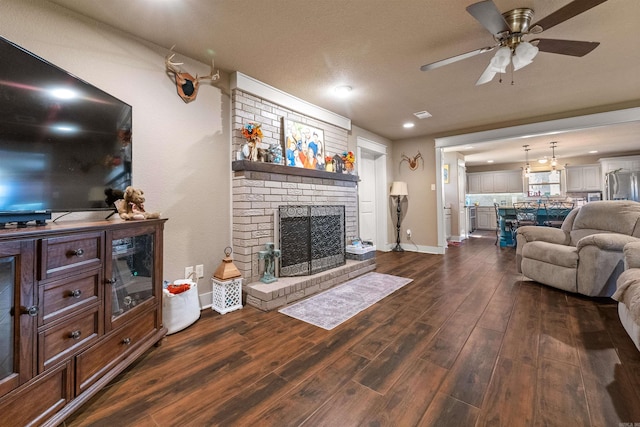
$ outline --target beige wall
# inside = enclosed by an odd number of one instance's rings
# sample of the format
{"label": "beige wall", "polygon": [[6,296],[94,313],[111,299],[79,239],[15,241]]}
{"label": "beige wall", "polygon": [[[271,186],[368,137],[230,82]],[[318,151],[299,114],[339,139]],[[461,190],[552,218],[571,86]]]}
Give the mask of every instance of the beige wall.
{"label": "beige wall", "polygon": [[[110,28],[78,16],[47,2],[27,0],[6,0],[1,3],[0,26],[4,37],[124,101],[133,106],[133,183],[144,190],[147,198],[146,210],[159,211],[167,218],[164,251],[164,280],[171,280],[183,277],[185,266],[205,264],[205,278],[200,280],[201,291],[210,287],[210,277],[224,255],[224,248],[230,244],[230,197],[231,192],[230,147],[230,100],[220,89],[205,84],[200,86],[197,99],[186,105],[177,95],[175,85],[165,71],[164,60],[166,48],[148,44],[130,38]],[[206,74],[210,69],[205,65],[180,56],[190,74]],[[75,215],[60,220],[77,218],[85,216]]]}
{"label": "beige wall", "polygon": [[[411,250],[417,250],[425,252],[434,252],[437,245],[437,210],[436,206],[437,192],[431,189],[432,185],[436,186],[435,155],[435,141],[431,138],[422,137],[397,141],[393,142],[392,166],[393,174],[389,182],[395,180],[407,182],[409,195],[407,210],[401,224],[401,241]],[[401,162],[403,153],[409,157],[414,157],[419,151],[424,161],[420,163],[416,170],[410,171],[407,162]],[[396,233],[393,218],[396,209],[389,209],[389,234],[391,243],[396,241]],[[407,227],[412,230],[412,240],[418,247],[414,248],[412,243],[407,241],[406,236]]]}

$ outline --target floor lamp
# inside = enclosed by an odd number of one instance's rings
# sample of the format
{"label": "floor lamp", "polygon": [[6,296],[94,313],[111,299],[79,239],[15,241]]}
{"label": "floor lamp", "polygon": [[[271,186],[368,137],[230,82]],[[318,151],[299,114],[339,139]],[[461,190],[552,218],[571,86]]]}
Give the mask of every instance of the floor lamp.
{"label": "floor lamp", "polygon": [[400,232],[401,226],[401,201],[403,196],[408,196],[407,184],[406,182],[394,181],[391,187],[390,195],[397,198],[397,222],[396,226],[397,232],[396,241],[396,245],[391,251],[398,252],[402,252],[404,251],[400,244],[401,242]]}

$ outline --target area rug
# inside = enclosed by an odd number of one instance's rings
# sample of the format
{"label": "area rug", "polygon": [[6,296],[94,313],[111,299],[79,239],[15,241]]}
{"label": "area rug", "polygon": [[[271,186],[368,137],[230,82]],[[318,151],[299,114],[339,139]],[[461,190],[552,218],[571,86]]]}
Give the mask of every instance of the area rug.
{"label": "area rug", "polygon": [[327,330],[334,328],[412,281],[412,279],[372,272],[363,275],[292,305],[282,308],[279,312]]}

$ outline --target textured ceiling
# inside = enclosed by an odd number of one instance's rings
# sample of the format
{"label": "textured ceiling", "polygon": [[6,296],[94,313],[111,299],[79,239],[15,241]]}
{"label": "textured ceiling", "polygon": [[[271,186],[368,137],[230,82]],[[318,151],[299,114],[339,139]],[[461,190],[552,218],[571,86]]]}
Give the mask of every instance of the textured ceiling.
{"label": "textured ceiling", "polygon": [[[537,37],[601,42],[600,46],[582,58],[540,52],[532,64],[514,73],[512,86],[510,73],[485,85],[474,85],[494,53],[487,53],[427,72],[420,72],[421,65],[494,44],[492,35],[464,10],[473,0],[157,0],[49,0],[54,3],[166,48],[176,45],[175,51],[206,63],[213,57],[217,67],[227,72],[239,71],[270,85],[351,119],[353,124],[392,140],[426,135],[443,136],[630,107],[640,106],[640,49],[635,35],[640,17],[639,0],[610,0],[543,33]],[[531,7],[535,12],[533,23],[569,2],[564,0],[493,0],[501,12],[518,7]],[[342,100],[334,98],[332,89],[341,83],[354,87],[350,97]],[[635,136],[636,146],[640,146],[639,128],[625,129],[624,142],[630,133]],[[418,121],[412,113],[427,110],[433,117]],[[403,129],[402,124],[408,121],[417,123],[413,129]],[[575,145],[567,134],[563,146]],[[604,148],[617,138],[611,137]]]}

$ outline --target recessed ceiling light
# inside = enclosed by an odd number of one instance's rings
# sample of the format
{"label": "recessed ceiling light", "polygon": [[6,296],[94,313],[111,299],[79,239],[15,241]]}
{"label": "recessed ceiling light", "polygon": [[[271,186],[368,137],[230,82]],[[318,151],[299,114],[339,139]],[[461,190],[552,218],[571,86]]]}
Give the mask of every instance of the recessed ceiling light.
{"label": "recessed ceiling light", "polygon": [[538,163],[542,164],[546,164],[548,160],[546,159],[548,158],[542,158],[538,160]]}
{"label": "recessed ceiling light", "polygon": [[487,163],[492,163],[495,161],[493,160],[487,160]]}
{"label": "recessed ceiling light", "polygon": [[468,145],[470,146],[465,146],[464,149],[467,150],[473,149],[475,147]]}
{"label": "recessed ceiling light", "polygon": [[334,92],[339,96],[341,97],[345,97],[349,95],[352,90],[352,87],[347,85],[341,85],[334,88]]}
{"label": "recessed ceiling light", "polygon": [[593,154],[598,153],[598,150],[593,150],[589,151],[589,154]]}
{"label": "recessed ceiling light", "polygon": [[416,125],[414,123],[408,122],[406,123],[404,123],[403,126],[405,128],[412,128]]}

